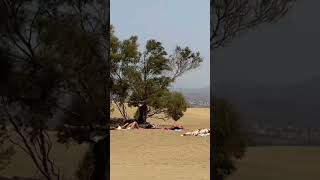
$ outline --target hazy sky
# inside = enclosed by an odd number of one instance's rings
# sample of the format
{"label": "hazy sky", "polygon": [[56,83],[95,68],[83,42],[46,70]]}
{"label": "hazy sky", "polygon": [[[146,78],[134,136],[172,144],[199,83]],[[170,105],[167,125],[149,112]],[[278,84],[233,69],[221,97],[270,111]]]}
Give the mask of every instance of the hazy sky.
{"label": "hazy sky", "polygon": [[244,35],[239,39],[235,40],[229,47],[220,49],[216,51],[212,55],[214,79],[216,81],[258,82],[263,83],[289,83],[306,80],[316,76],[320,77],[320,51],[319,47],[320,39],[320,25],[318,18],[320,14],[318,10],[320,1],[298,1],[287,18],[279,24],[272,24],[261,27],[261,31],[250,32]]}
{"label": "hazy sky", "polygon": [[174,86],[181,88],[198,88],[206,86],[210,84],[210,79],[209,74],[210,68],[209,64],[210,52],[210,42],[209,38],[210,34],[210,9],[209,0],[136,0],[111,0],[111,22],[115,27],[117,36],[121,39],[127,38],[134,34],[138,36],[140,45],[143,46],[147,40],[153,38],[163,43],[164,46],[169,53],[171,53],[176,45],[188,46],[193,50],[199,51],[204,59],[204,61],[200,68],[189,73],[178,79]]}

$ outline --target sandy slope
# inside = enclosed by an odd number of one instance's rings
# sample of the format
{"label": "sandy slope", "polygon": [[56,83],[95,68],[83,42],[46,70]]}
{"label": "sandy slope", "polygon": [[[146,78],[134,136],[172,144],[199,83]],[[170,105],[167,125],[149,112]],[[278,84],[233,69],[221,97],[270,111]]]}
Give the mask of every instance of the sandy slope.
{"label": "sandy slope", "polygon": [[276,147],[269,146],[265,147],[250,147],[247,153],[245,158],[236,164],[239,168],[238,171],[226,180],[303,180],[320,179],[319,163],[320,161],[320,147],[293,147],[286,146],[282,147],[280,146]]}
{"label": "sandy slope", "polygon": [[[209,175],[210,137],[181,137],[182,132],[173,132],[162,130],[125,130],[121,131],[111,131],[111,180],[122,180],[126,179],[131,180],[137,179],[142,180],[156,179],[189,180],[206,180],[210,179]],[[199,108],[195,108],[193,109],[188,109],[183,118],[178,123],[191,130],[198,128],[209,128],[209,115],[210,117],[209,109]],[[150,121],[157,124],[172,124],[175,122],[151,119]],[[112,116],[119,116],[116,111]]]}
{"label": "sandy slope", "polygon": [[[77,145],[79,144],[72,144],[68,149],[65,145],[55,142],[55,133],[51,131],[50,135],[54,143],[52,152],[52,156],[55,160],[56,165],[61,169],[61,173],[66,177],[73,177],[76,170],[80,161],[84,155],[89,145],[85,144]],[[40,173],[35,167],[29,156],[18,148],[16,148],[16,153],[12,160],[12,163],[4,170],[0,172],[0,176],[11,177],[15,176],[22,177],[39,177]]]}

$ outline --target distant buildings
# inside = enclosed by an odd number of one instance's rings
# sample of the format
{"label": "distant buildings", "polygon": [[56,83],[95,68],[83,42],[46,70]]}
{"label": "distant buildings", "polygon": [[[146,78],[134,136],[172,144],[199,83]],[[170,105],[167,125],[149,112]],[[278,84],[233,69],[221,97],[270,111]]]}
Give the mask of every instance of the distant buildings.
{"label": "distant buildings", "polygon": [[192,107],[210,107],[210,103],[206,101],[198,100],[188,100],[188,102],[191,106]]}
{"label": "distant buildings", "polygon": [[256,124],[248,128],[247,131],[250,139],[252,139],[256,145],[320,145],[320,128],[301,128],[292,126],[282,127],[268,127],[261,125]]}

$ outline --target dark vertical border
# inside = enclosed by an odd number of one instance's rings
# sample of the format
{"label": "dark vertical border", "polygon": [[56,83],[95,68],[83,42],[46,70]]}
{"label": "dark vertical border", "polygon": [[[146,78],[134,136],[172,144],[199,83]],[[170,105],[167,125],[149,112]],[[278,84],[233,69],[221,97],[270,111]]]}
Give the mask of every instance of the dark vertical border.
{"label": "dark vertical border", "polygon": [[[93,172],[93,177],[92,175],[91,180],[110,180],[110,130],[109,126],[110,118],[110,0],[101,0],[101,4],[103,11],[101,14],[101,19],[103,22],[101,31],[103,35],[105,35],[107,40],[106,53],[105,55],[107,68],[106,69],[107,72],[105,73],[107,76],[105,88],[105,102],[103,112],[105,112],[105,119],[100,122],[101,127],[107,127],[104,138],[95,143],[93,148],[93,152],[95,155],[95,172]],[[106,6],[105,8],[102,6]]]}
{"label": "dark vertical border", "polygon": [[215,143],[214,139],[212,135],[214,135],[214,127],[215,123],[214,114],[214,108],[213,95],[214,97],[213,90],[213,49],[213,38],[211,38],[212,36],[212,28],[213,20],[212,16],[213,12],[213,0],[210,0],[210,128],[212,133],[210,135],[210,179],[214,179],[214,175],[213,175],[215,168],[215,159],[213,158],[217,158],[213,155],[215,155],[215,147],[214,143]]}
{"label": "dark vertical border", "polygon": [[107,65],[108,63],[107,69],[108,73],[107,73],[109,76],[107,77],[108,79],[107,81],[109,82],[107,88],[108,86],[107,93],[107,100],[106,105],[107,109],[108,109],[106,113],[107,121],[107,129],[108,127],[107,134],[107,140],[106,138],[107,144],[106,143],[107,149],[107,158],[106,156],[107,165],[106,170],[107,168],[107,176],[106,180],[110,180],[110,130],[109,126],[110,120],[110,92],[110,84],[111,80],[110,79],[110,0],[106,0],[107,2],[107,10],[106,14],[107,18],[107,24],[108,28],[107,32],[108,40],[109,38],[108,44]]}

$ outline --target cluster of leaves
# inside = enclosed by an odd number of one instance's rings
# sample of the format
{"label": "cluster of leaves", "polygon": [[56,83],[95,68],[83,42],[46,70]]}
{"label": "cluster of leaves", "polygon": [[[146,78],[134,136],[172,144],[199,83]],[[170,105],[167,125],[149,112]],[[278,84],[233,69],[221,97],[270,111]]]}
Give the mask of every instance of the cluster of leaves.
{"label": "cluster of leaves", "polygon": [[244,156],[246,149],[248,141],[247,137],[245,132],[241,130],[239,115],[229,103],[223,99],[218,98],[214,98],[214,111],[215,127],[213,131],[214,133],[213,139],[214,143],[214,152],[215,156],[214,159],[214,163],[216,166],[214,174],[217,179],[224,179],[228,175],[234,172],[236,168],[234,164],[234,160],[240,159]]}

